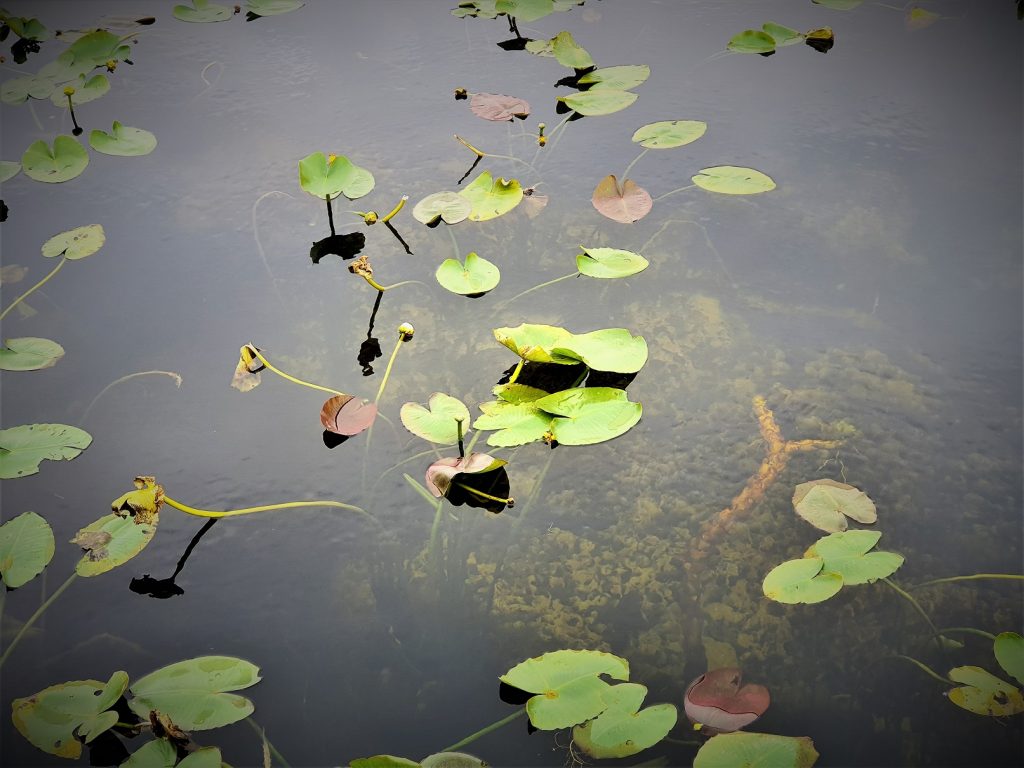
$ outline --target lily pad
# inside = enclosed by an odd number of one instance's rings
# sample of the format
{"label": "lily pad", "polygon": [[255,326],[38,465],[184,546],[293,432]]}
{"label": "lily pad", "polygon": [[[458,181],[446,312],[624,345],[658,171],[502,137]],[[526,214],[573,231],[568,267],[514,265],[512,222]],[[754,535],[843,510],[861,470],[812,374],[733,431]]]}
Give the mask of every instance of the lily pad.
{"label": "lily pad", "polygon": [[[94,738],[99,735],[97,720],[107,710],[114,705],[128,686],[128,674],[117,670],[106,684],[96,679],[73,681],[51,686],[29,697],[15,699],[12,703],[12,719],[17,730],[32,744],[43,751],[59,757],[77,759],[82,754],[82,743],[75,734],[84,727]],[[106,718],[108,728],[118,721]]]}
{"label": "lily pad", "polygon": [[92,577],[109,571],[133,558],[149,544],[156,532],[159,519],[158,515],[154,516],[150,522],[145,522],[134,516],[113,513],[104,516],[79,531],[70,543],[79,545],[86,552],[76,565],[76,572],[82,577]]}
{"label": "lily pad", "polygon": [[620,190],[615,175],[609,175],[600,181],[592,194],[592,204],[597,211],[608,218],[621,223],[632,223],[641,219],[649,213],[653,206],[653,201],[649,193],[630,179],[625,179]]}
{"label": "lily pad", "polygon": [[553,416],[544,412],[529,402],[509,402],[504,399],[480,404],[481,415],[472,423],[475,429],[490,431],[497,430],[487,438],[487,444],[494,447],[512,447],[527,444],[542,439],[548,434]]}
{"label": "lily pad", "polygon": [[637,143],[646,148],[667,149],[686,145],[702,137],[707,129],[707,125],[704,121],[688,120],[670,120],[650,123],[640,127],[633,134],[632,141]]}
{"label": "lily pad", "polygon": [[435,275],[438,282],[446,289],[456,294],[477,296],[482,295],[491,290],[498,285],[500,278],[499,269],[494,264],[479,256],[475,252],[471,252],[466,255],[464,264],[453,258],[446,259],[437,269]]}
{"label": "lily pad", "polygon": [[0,161],[0,183],[5,182],[17,175],[21,170],[21,165],[19,162],[11,161]]}
{"label": "lily pad", "polygon": [[627,90],[645,82],[650,77],[650,67],[646,65],[618,65],[610,67],[596,69],[586,73],[577,80],[579,85],[591,85],[590,90],[601,89]]}
{"label": "lily pad", "polygon": [[472,221],[483,221],[496,218],[514,209],[523,198],[523,190],[519,181],[515,179],[507,180],[503,178],[493,179],[489,171],[484,171],[459,194],[472,204],[468,218]]}
{"label": "lily pad", "polygon": [[450,752],[442,752],[433,754],[423,759],[420,764],[421,768],[487,768],[488,764],[480,759],[466,753]]}
{"label": "lily pad", "polygon": [[297,10],[304,5],[303,0],[248,0],[246,6],[247,13],[256,16],[268,16],[279,15]]}
{"label": "lily pad", "polygon": [[890,552],[869,552],[877,543],[881,536],[879,531],[852,530],[831,534],[820,539],[808,549],[805,556],[810,557],[821,557],[824,561],[822,572],[837,573],[842,577],[844,586],[871,583],[878,579],[892,575],[904,562],[903,556]]}
{"label": "lily pad", "polygon": [[89,163],[88,154],[84,148],[74,137],[62,134],[55,138],[52,148],[43,140],[39,140],[30,145],[23,155],[21,160],[24,173],[34,180],[51,183],[65,182],[76,177],[82,173]]}
{"label": "lily pad", "polygon": [[577,268],[580,273],[595,278],[619,278],[634,275],[647,268],[649,263],[642,255],[629,251],[612,248],[586,248],[581,246],[583,252],[577,255],[576,260]]}
{"label": "lily pad", "polygon": [[421,768],[421,764],[405,758],[388,755],[377,755],[372,757],[355,759],[349,763],[350,768]]}
{"label": "lily pad", "polygon": [[775,182],[768,176],[754,169],[742,167],[728,166],[717,166],[700,170],[692,179],[696,185],[708,191],[725,194],[742,195],[756,194],[770,191],[776,188]]}
{"label": "lily pad", "polygon": [[415,205],[412,212],[413,217],[418,221],[429,226],[436,226],[441,220],[450,225],[458,223],[468,218],[472,210],[472,203],[460,193],[448,191],[442,191],[427,196]]}
{"label": "lily pad", "polygon": [[400,418],[403,425],[413,434],[432,443],[444,445],[455,445],[459,438],[458,420],[462,422],[462,435],[469,431],[470,415],[469,410],[461,400],[440,392],[436,392],[429,396],[427,407],[418,403],[407,402],[400,408]]}
{"label": "lily pad", "polygon": [[174,768],[177,762],[177,749],[167,739],[155,739],[144,744],[129,756],[127,760],[121,764],[119,768]]}
{"label": "lily pad", "polygon": [[976,714],[997,717],[1003,717],[1024,712],[1024,697],[1019,689],[976,666],[963,666],[950,670],[948,677],[955,682],[966,684],[948,691],[948,697],[951,702]]}
{"label": "lily pad", "polygon": [[130,689],[133,696],[128,703],[132,711],[141,718],[148,719],[150,710],[157,710],[167,716],[179,727],[187,731],[212,729],[243,720],[254,711],[254,706],[248,698],[228,692],[245,689],[260,681],[259,668],[245,660],[226,656],[203,656],[165,666],[137,680]]}
{"label": "lily pad", "polygon": [[177,764],[177,768],[223,768],[222,756],[218,747],[202,747],[188,754]]}
{"label": "lily pad", "polygon": [[770,693],[764,686],[750,683],[742,684],[742,674],[738,668],[727,667],[712,670],[700,676],[689,685],[684,696],[684,704],[687,717],[692,723],[701,725],[709,734],[738,731],[753,722],[765,712],[770,705]]}
{"label": "lily pad", "polygon": [[552,439],[563,445],[586,445],[600,443],[622,435],[638,423],[642,415],[642,405],[629,401],[627,393],[623,390],[605,387],[587,387],[571,389],[549,395],[533,402],[533,407],[556,416],[550,423],[549,430]]}
{"label": "lily pad", "polygon": [[[107,94],[111,88],[108,78],[102,74],[97,74],[88,79],[86,75],[80,75],[77,81],[73,81],[69,84],[76,90],[71,96],[71,105],[78,106],[93,101]],[[62,90],[55,90],[50,97],[51,101],[56,107],[68,108],[68,98]]]}
{"label": "lily pad", "polygon": [[773,38],[777,47],[784,47],[798,43],[804,40],[804,34],[795,29],[771,22],[762,25],[763,31]]}
{"label": "lily pad", "polygon": [[136,490],[126,493],[111,502],[112,511],[122,516],[129,515],[133,516],[137,522],[155,523],[157,517],[164,502],[164,490],[162,486],[156,483],[155,476],[136,476],[133,481]]}
{"label": "lily pad", "polygon": [[1003,632],[996,637],[993,648],[996,659],[1003,670],[1014,677],[1020,684],[1024,685],[1024,637],[1014,632]]}
{"label": "lily pad", "polygon": [[732,37],[727,44],[727,50],[738,53],[767,55],[775,52],[776,46],[775,41],[772,36],[761,30],[748,29]]}
{"label": "lily pad", "polygon": [[368,169],[357,166],[345,157],[332,155],[328,157],[321,152],[315,152],[300,160],[298,167],[300,185],[307,193],[320,198],[334,198],[341,194],[352,201],[368,194],[374,187],[376,181]]}
{"label": "lily pad", "polygon": [[470,100],[470,109],[476,116],[489,121],[511,121],[515,118],[525,119],[530,114],[530,104],[523,99],[499,94],[483,93],[474,93]]}
{"label": "lily pad", "polygon": [[615,113],[628,107],[636,101],[639,95],[630,91],[607,88],[600,88],[569,95],[558,97],[557,101],[561,102],[579,114],[587,116],[601,116]]}
{"label": "lily pad", "polygon": [[782,736],[771,734],[736,732],[716,735],[707,741],[698,751],[694,759],[693,768],[790,768],[811,768],[819,756],[810,738]]}
{"label": "lily pad", "polygon": [[51,528],[44,518],[29,510],[0,525],[0,572],[4,583],[8,589],[15,589],[26,583],[42,572],[53,556],[55,549],[54,536]]}
{"label": "lily pad", "polygon": [[526,660],[515,666],[500,677],[501,681],[524,692],[536,694],[527,701],[526,708],[532,726],[542,730],[553,730],[574,726],[596,717],[608,707],[605,697],[611,686],[598,676],[607,675],[616,680],[629,680],[629,666],[626,660],[605,652],[582,650],[559,650]]}
{"label": "lily pad", "polygon": [[804,603],[809,604],[823,602],[838,593],[843,585],[843,577],[837,573],[823,572],[824,559],[818,557],[805,557],[784,562],[771,570],[763,580],[762,589],[764,594],[771,599],[781,603],[790,604]]}
{"label": "lily pad", "polygon": [[78,428],[63,424],[44,424],[22,425],[7,429],[0,430],[0,478],[8,479],[36,474],[39,470],[39,463],[44,460],[72,460],[88,447],[93,439],[88,433]]}
{"label": "lily pad", "polygon": [[232,16],[234,11],[231,7],[209,2],[205,0],[193,0],[192,6],[182,5],[173,6],[172,15],[181,21],[199,23],[208,23],[229,20]]}
{"label": "lily pad", "polygon": [[823,27],[817,29],[811,30],[804,34],[804,42],[809,46],[822,53],[827,53],[834,45],[835,40],[833,30],[829,27]]}
{"label": "lily pad", "polygon": [[68,58],[63,66],[67,66],[68,60],[76,66],[83,67],[89,65],[93,67],[103,66],[110,60],[122,61],[130,57],[131,52],[129,47],[117,35],[102,29],[98,29],[82,36],[76,40],[69,47],[66,52]]}
{"label": "lily pad", "polygon": [[66,353],[61,345],[48,339],[33,337],[22,337],[6,340],[4,348],[0,350],[0,369],[11,371],[27,371],[44,369],[53,366]]}
{"label": "lily pad", "polygon": [[877,522],[877,512],[873,501],[863,492],[853,486],[828,479],[822,479],[803,483],[796,486],[792,500],[795,509],[798,515],[815,527],[828,532],[841,532],[847,529],[846,516],[865,525]]}
{"label": "lily pad", "polygon": [[259,385],[261,381],[261,372],[265,367],[255,354],[257,350],[252,344],[245,344],[240,349],[240,355],[231,382],[232,387],[242,392],[247,392]]}
{"label": "lily pad", "polygon": [[580,361],[597,370],[622,373],[636,373],[644,366],[648,356],[647,344],[642,336],[634,336],[626,329],[602,329],[582,334],[574,334],[560,327],[524,323],[519,326],[498,328],[493,331],[496,340],[527,361],[563,364],[575,364]]}
{"label": "lily pad", "polygon": [[335,434],[347,436],[353,436],[359,434],[369,428],[375,420],[378,413],[376,404],[369,401],[345,394],[331,397],[323,404],[320,416],[321,422],[325,429]]}
{"label": "lily pad", "polygon": [[551,53],[562,66],[580,70],[595,66],[590,54],[576,42],[570,32],[561,30],[551,41]]}
{"label": "lily pad", "polygon": [[457,506],[464,504],[485,508],[495,513],[501,512],[506,505],[513,506],[514,500],[507,498],[510,488],[507,472],[504,468],[507,462],[483,453],[474,452],[464,457],[444,457],[432,463],[428,468],[425,475],[426,485],[430,493],[436,498],[444,497]]}
{"label": "lily pad", "polygon": [[645,686],[634,683],[622,683],[611,687],[603,696],[609,707],[593,720],[573,728],[572,734],[575,745],[591,757],[599,759],[628,757],[656,744],[664,738],[675,724],[677,719],[677,710],[672,704],[660,704],[639,710],[648,691]]}
{"label": "lily pad", "polygon": [[105,244],[105,232],[102,225],[94,224],[75,228],[58,234],[48,239],[42,246],[41,252],[44,257],[51,258],[58,256],[63,256],[70,260],[79,260],[95,253]]}
{"label": "lily pad", "polygon": [[105,154],[119,156],[139,156],[149,154],[155,149],[157,142],[155,135],[148,131],[139,128],[124,126],[119,121],[113,121],[112,130],[109,134],[96,128],[90,132],[89,141],[91,147],[97,151]]}
{"label": "lily pad", "polygon": [[845,11],[854,9],[863,3],[865,0],[812,0],[813,3],[835,10]]}

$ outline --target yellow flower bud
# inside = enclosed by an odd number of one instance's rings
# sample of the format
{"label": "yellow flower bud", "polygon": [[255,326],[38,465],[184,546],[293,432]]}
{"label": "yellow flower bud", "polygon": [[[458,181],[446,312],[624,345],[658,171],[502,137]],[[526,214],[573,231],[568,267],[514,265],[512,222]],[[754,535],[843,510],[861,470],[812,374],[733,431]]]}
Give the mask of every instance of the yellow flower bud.
{"label": "yellow flower bud", "polygon": [[402,341],[408,341],[412,339],[414,334],[414,327],[408,323],[403,323],[397,328]]}
{"label": "yellow flower bud", "polygon": [[66,86],[63,90],[64,95],[71,97],[76,91],[74,87],[70,86]]}

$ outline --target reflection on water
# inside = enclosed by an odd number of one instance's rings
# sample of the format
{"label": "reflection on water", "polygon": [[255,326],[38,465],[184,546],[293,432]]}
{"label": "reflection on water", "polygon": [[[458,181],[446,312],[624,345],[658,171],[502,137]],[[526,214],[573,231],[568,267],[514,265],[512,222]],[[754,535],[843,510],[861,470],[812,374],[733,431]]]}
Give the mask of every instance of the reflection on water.
{"label": "reflection on water", "polygon": [[[772,691],[772,707],[750,730],[813,737],[822,765],[1011,765],[1020,762],[1021,720],[977,717],[944,700],[945,687],[897,655],[922,660],[941,674],[968,663],[999,673],[987,640],[948,632],[965,647],[937,650],[921,613],[885,583],[853,586],[821,604],[786,606],[764,598],[760,582],[773,566],[801,555],[820,535],[793,513],[796,484],[825,477],[864,489],[879,507],[880,548],[907,558],[892,580],[902,588],[950,575],[1021,572],[1021,47],[1012,5],[935,1],[939,22],[908,32],[898,12],[871,4],[843,13],[810,3],[595,1],[518,27],[519,35],[544,40],[567,28],[600,64],[649,63],[652,75],[628,110],[574,121],[539,151],[535,123],[558,124],[551,85],[566,73],[554,60],[496,46],[510,35],[505,20],[453,19],[448,2],[320,3],[250,23],[182,24],[160,2],[141,2],[131,13],[155,15],[106,97],[75,109],[87,132],[116,119],[154,131],[159,147],[143,158],[95,156],[80,179],[44,188],[21,175],[4,184],[4,308],[50,269],[37,250],[55,232],[97,221],[108,233],[104,249],[30,298],[33,317],[7,316],[3,335],[55,338],[68,353],[53,369],[3,375],[3,426],[58,421],[87,427],[95,441],[75,462],[45,462],[38,475],[4,483],[5,520],[32,508],[54,526],[58,552],[43,577],[5,596],[4,643],[71,571],[78,554],[65,542],[100,514],[131,476],[154,473],[174,497],[217,510],[297,499],[335,499],[369,509],[381,526],[332,510],[296,510],[228,520],[210,529],[167,509],[153,544],[127,566],[70,587],[2,670],[5,701],[65,680],[141,674],[176,660],[211,653],[241,656],[261,665],[255,717],[292,765],[336,764],[383,752],[419,759],[513,711],[497,698],[497,677],[522,659],[558,648],[609,650],[628,659],[650,702],[680,702],[687,683],[710,667],[734,666]],[[558,325],[575,332],[621,326],[646,337],[651,357],[627,391],[644,406],[643,421],[614,442],[582,447],[486,449],[506,460],[516,506],[499,514],[426,502],[410,485],[438,455],[400,426],[398,406],[444,391],[476,409],[516,359],[490,331],[524,322]],[[475,169],[518,178],[550,199],[544,209],[428,230],[402,211],[389,232],[334,204],[335,240],[323,205],[298,189],[295,162],[313,151],[336,152],[373,171],[377,188],[353,207],[381,211],[457,185],[472,158],[453,133],[490,153]],[[636,127],[661,119],[704,119],[708,134],[687,147],[649,152],[629,174],[655,197],[685,185],[698,169],[724,163],[766,171],[779,188],[742,198],[690,190],[656,201],[650,215],[629,226],[604,219],[589,203],[595,184],[636,157]],[[317,416],[323,398],[274,377],[244,395],[228,387],[240,344],[253,343],[295,377],[372,399],[399,322],[417,327],[395,364],[374,430],[327,451]],[[911,592],[936,626],[1020,632],[1024,618],[1019,584],[992,580],[924,586]],[[771,20],[801,29],[832,25],[837,43],[825,56],[808,49],[711,59],[735,33]],[[496,765],[556,765],[566,761],[566,737],[526,733],[522,719],[467,748]],[[2,158],[17,159],[31,141],[71,130],[67,113],[46,103],[3,107]],[[580,245],[642,252],[651,266],[627,280],[570,279],[512,298],[572,270]],[[499,288],[473,301],[442,290],[433,275],[441,260],[475,251],[501,268]],[[534,114],[509,126],[478,120],[451,92],[458,87],[525,97]],[[110,3],[9,3],[13,12],[39,15],[52,28],[93,25]],[[259,764],[260,744],[247,726],[201,734],[233,764]],[[1,750],[5,765],[49,764],[5,720]],[[380,294],[347,269],[356,253],[369,256],[380,284],[417,281]],[[768,417],[783,441],[819,441],[773,464]],[[671,765],[690,765],[696,747],[671,743],[633,759],[664,754]],[[177,390],[160,377],[119,378],[154,369],[182,376]],[[27,63],[45,62],[60,44],[47,42]]]}

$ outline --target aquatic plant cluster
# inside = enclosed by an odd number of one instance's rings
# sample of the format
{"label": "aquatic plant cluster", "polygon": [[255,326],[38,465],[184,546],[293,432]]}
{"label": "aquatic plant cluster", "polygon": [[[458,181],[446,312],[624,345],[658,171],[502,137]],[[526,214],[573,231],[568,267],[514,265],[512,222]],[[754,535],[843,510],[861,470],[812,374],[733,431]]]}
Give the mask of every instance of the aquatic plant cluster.
{"label": "aquatic plant cluster", "polygon": [[[1024,638],[1014,628],[938,627],[920,589],[941,583],[1024,580],[1012,572],[953,575],[907,588],[893,579],[906,556],[881,548],[885,515],[865,491],[847,481],[840,452],[877,425],[815,418],[827,389],[756,391],[750,378],[719,381],[700,371],[697,360],[750,334],[725,317],[717,299],[695,293],[685,301],[690,328],[678,335],[672,306],[646,306],[646,337],[625,327],[574,330],[535,321],[491,328],[494,343],[512,353],[515,363],[473,382],[476,415],[462,398],[438,390],[393,408],[383,400],[403,347],[423,341],[416,316],[395,328],[392,350],[373,399],[295,377],[255,342],[242,341],[230,385],[244,394],[261,385],[264,371],[317,393],[323,443],[332,450],[357,437],[368,451],[377,419],[396,413],[406,431],[430,445],[380,473],[379,477],[418,461],[421,472],[402,476],[434,516],[428,539],[405,562],[405,586],[414,599],[445,610],[456,593],[472,613],[492,617],[507,641],[532,653],[499,676],[501,699],[518,707],[510,715],[418,760],[388,753],[344,758],[352,768],[484,766],[502,759],[462,751],[499,728],[525,717],[531,729],[561,734],[570,763],[631,757],[662,744],[689,746],[694,767],[758,765],[809,767],[819,758],[812,734],[790,735],[746,731],[775,701],[793,701],[801,669],[782,649],[796,633],[819,626],[798,611],[835,598],[838,625],[861,624],[865,647],[882,633],[870,601],[894,596],[920,621],[918,649],[951,668],[943,672],[908,652],[889,655],[940,684],[933,695],[976,715],[999,719],[1024,713]],[[203,732],[246,720],[259,732],[264,765],[288,765],[254,720],[255,703],[241,693],[261,680],[258,666],[235,656],[207,655],[168,663],[136,679],[123,670],[57,684],[12,698],[12,723],[28,742],[48,755],[75,760],[98,744],[117,743],[124,766],[217,767],[231,757],[200,741]],[[585,5],[583,0],[471,0],[452,8],[455,18],[502,19],[513,36],[501,48],[554,59],[568,72],[558,84],[574,91],[554,99],[561,122],[521,131],[534,156],[498,155],[454,136],[475,159],[455,187],[428,194],[410,206],[413,221],[448,234],[454,253],[439,264],[434,277],[453,297],[481,298],[500,286],[498,261],[460,250],[454,232],[522,210],[532,219],[549,203],[539,169],[574,124],[630,108],[651,72],[649,65],[599,65],[568,29],[546,40],[523,37],[520,26]],[[739,407],[702,415],[711,429],[730,421],[748,437],[734,458],[752,470],[710,516],[701,500],[674,494],[655,454],[639,465],[611,467],[589,495],[623,511],[602,531],[571,530],[589,511],[574,493],[540,495],[555,457],[625,437],[642,421],[645,408],[626,391],[651,361],[693,390],[728,389]],[[69,542],[82,551],[74,570],[5,643],[0,665],[27,651],[33,626],[77,578],[92,578],[124,565],[154,542],[164,505],[206,521],[169,579],[133,578],[131,589],[162,598],[182,593],[174,581],[201,536],[219,519],[308,507],[342,510],[385,539],[375,508],[334,500],[276,501],[230,510],[205,509],[174,499],[153,475],[138,475],[131,489],[111,500],[110,512],[81,528]],[[62,184],[81,176],[90,163],[75,108],[108,94],[121,66],[131,66],[140,30],[155,20],[135,19],[123,35],[103,28],[60,32],[61,54],[35,72],[4,81],[0,97],[9,106],[47,100],[72,118],[73,133],[31,143],[19,160],[0,164],[0,182],[23,174],[37,183]],[[778,183],[765,171],[729,163],[693,169],[688,184],[654,197],[629,174],[648,153],[688,146],[707,134],[706,122],[680,117],[641,125],[630,138],[641,149],[621,174],[607,174],[595,185],[590,204],[612,227],[632,225],[654,212],[656,201],[692,190],[714,197],[772,194]],[[329,233],[309,249],[313,265],[334,254],[377,295],[359,362],[367,376],[383,353],[371,330],[383,294],[417,282],[379,283],[360,232],[337,232],[335,203],[365,198],[376,186],[375,174],[341,154],[318,149],[296,160],[297,186],[325,206]],[[43,462],[73,461],[92,445],[92,435],[70,424],[28,423],[0,429],[0,478],[10,481],[54,470]],[[42,574],[56,553],[54,530],[41,515],[27,510],[0,524],[0,574],[7,589],[18,589]],[[569,278],[588,277],[596,286],[636,278],[651,267],[659,233],[678,221],[671,219],[638,251],[617,247],[595,232],[575,250],[573,271],[505,299],[498,308]],[[67,265],[100,252],[107,239],[98,222],[56,234],[43,241],[40,255],[58,264],[1,311],[31,319],[27,300]],[[800,42],[823,54],[836,44],[831,26],[799,31],[770,21],[727,40],[723,53],[768,55]],[[66,349],[48,338],[5,338],[0,370],[21,376],[60,364]],[[526,125],[533,108],[521,97],[471,91],[459,85],[453,95],[483,121]],[[95,152],[123,157],[148,155],[158,147],[155,134],[113,119],[110,132],[92,128],[87,143]],[[41,21],[0,11],[4,37],[14,33],[13,60],[23,66],[55,37]],[[455,523],[511,511],[511,533],[495,553],[461,535]],[[190,24],[229,22],[244,8],[194,0],[172,8],[171,18]],[[390,211],[346,211],[368,227],[383,225],[407,254],[413,252],[398,228],[409,197],[395,190]],[[951,666],[961,635],[981,636],[992,649],[989,667]],[[894,385],[917,408],[915,385],[881,359],[868,389]],[[841,478],[817,477],[785,488],[795,458],[806,453]],[[246,21],[300,11],[302,0],[247,0]],[[517,477],[518,450],[547,451],[544,465],[528,480]],[[562,510],[561,525],[530,532],[523,523],[541,507]],[[781,380],[785,363],[762,350],[755,362],[764,379]],[[793,436],[775,413],[795,401],[808,406]],[[907,11],[907,27],[921,30],[941,17],[915,7]],[[514,164],[522,178],[507,178],[476,166],[485,160]],[[826,381],[837,362],[827,358],[807,367],[807,380]],[[801,554],[793,542],[805,523],[824,533]],[[766,511],[791,493],[792,520],[780,523]],[[651,688],[671,692],[672,702],[648,702],[649,686],[630,679],[637,668]],[[860,2],[813,0],[814,4],[849,12]],[[687,464],[697,446],[678,451],[672,463]],[[759,682],[744,682],[743,665],[760,670]],[[753,554],[780,556],[767,571]],[[484,432],[493,454],[473,450]],[[686,681],[679,676],[695,663],[702,671]]]}

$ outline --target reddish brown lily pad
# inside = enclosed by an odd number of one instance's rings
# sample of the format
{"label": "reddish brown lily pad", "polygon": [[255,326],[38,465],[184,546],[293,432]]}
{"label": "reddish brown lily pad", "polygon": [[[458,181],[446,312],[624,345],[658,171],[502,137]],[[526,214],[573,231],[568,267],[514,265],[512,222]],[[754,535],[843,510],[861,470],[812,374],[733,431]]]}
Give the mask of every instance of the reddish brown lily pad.
{"label": "reddish brown lily pad", "polygon": [[507,462],[483,453],[473,453],[465,457],[444,457],[431,464],[426,473],[426,486],[436,498],[444,497],[455,506],[465,505],[486,509],[494,513],[501,512],[506,506],[514,506],[514,500],[508,497],[510,484],[505,466]]}
{"label": "reddish brown lily pad", "polygon": [[490,121],[511,121],[515,116],[523,120],[530,114],[530,105],[525,100],[500,94],[478,93],[473,95],[470,101],[470,109],[477,116]]}
{"label": "reddish brown lily pad", "polygon": [[626,179],[620,188],[614,175],[609,175],[600,181],[593,193],[592,204],[603,215],[615,221],[623,223],[632,223],[646,216],[653,208],[653,201],[649,193],[630,179]]}
{"label": "reddish brown lily pad", "polygon": [[766,711],[770,703],[770,694],[766,687],[755,684],[741,685],[742,673],[738,668],[720,668],[703,674],[689,685],[684,697],[684,705],[687,716],[693,723],[700,723],[706,733],[724,733],[736,731],[750,724]]}
{"label": "reddish brown lily pad", "polygon": [[358,399],[351,395],[337,395],[327,400],[323,405],[320,416],[322,424],[327,431],[338,435],[351,436],[361,433],[371,426],[377,415],[377,406],[369,401]]}

